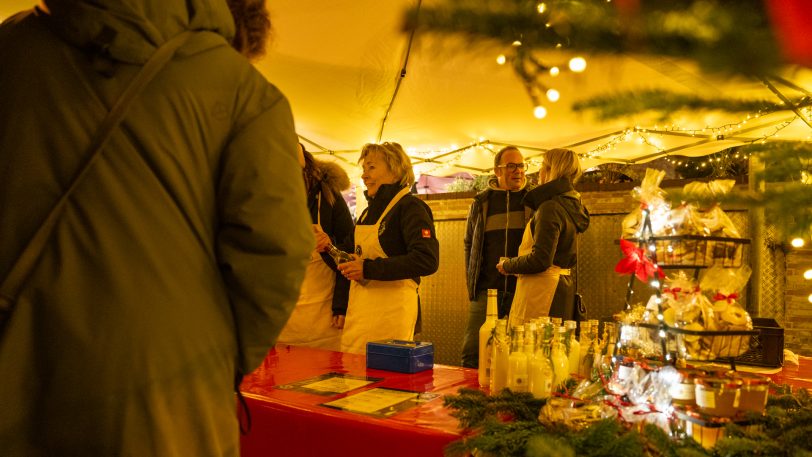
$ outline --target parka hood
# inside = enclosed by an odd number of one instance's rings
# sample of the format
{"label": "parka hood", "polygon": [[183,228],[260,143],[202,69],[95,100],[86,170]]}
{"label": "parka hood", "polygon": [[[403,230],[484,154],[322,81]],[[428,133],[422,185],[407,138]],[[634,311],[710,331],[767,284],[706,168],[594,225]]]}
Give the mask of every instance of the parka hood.
{"label": "parka hood", "polygon": [[524,198],[523,203],[535,211],[543,203],[549,200],[556,199],[562,206],[569,215],[574,223],[578,233],[584,233],[589,225],[589,214],[586,208],[582,204],[580,200],[580,195],[574,188],[571,182],[565,178],[562,178],[540,185],[534,188],[527,193]]}
{"label": "parka hood", "polygon": [[159,46],[180,33],[189,30],[214,32],[230,42],[234,34],[234,22],[225,0],[46,0],[52,26],[61,37],[74,46],[95,51],[117,61],[134,64],[143,64]]}
{"label": "parka hood", "polygon": [[323,195],[327,197],[331,204],[334,202],[329,198],[332,196],[340,196],[341,192],[350,188],[350,179],[346,172],[337,164],[333,162],[314,160],[314,164],[319,176],[320,189]]}

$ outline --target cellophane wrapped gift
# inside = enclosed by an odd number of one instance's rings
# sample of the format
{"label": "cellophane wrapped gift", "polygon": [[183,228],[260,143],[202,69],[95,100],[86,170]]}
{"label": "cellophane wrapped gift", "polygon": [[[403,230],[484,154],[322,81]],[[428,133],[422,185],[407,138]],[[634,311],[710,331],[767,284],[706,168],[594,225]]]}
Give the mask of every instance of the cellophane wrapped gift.
{"label": "cellophane wrapped gift", "polygon": [[[680,235],[692,235],[731,238],[740,238],[740,233],[729,217],[718,204],[718,198],[729,192],[735,185],[735,180],[716,180],[705,183],[701,182],[693,182],[686,185],[683,189],[685,201],[680,207],[672,211],[671,221]],[[680,247],[681,251],[682,264],[711,266],[715,264],[740,265],[742,252],[741,244],[721,241],[685,240]]]}
{"label": "cellophane wrapped gift", "polygon": [[[746,265],[739,268],[728,268],[714,267],[707,270],[700,283],[700,289],[712,295],[712,305],[715,329],[719,331],[732,331],[753,330],[753,324],[751,316],[741,305],[738,300],[740,295],[751,275],[751,269]],[[725,335],[712,337],[711,351],[718,357],[735,357],[741,355],[749,349],[750,335]]]}
{"label": "cellophane wrapped gift", "polygon": [[[675,308],[675,327],[683,330],[696,331],[717,331],[717,326],[712,304],[702,292],[698,284],[693,283],[682,296],[678,307]],[[702,335],[678,333],[677,338],[677,346],[681,356],[688,360],[711,360],[717,358],[716,354],[712,351],[714,337]]]}
{"label": "cellophane wrapped gift", "polygon": [[[669,205],[665,200],[665,191],[660,188],[660,184],[665,176],[665,172],[660,170],[651,169],[647,169],[640,186],[636,187],[632,190],[632,196],[640,202],[640,206],[627,215],[622,222],[622,233],[621,237],[627,239],[639,237],[642,228],[643,218],[642,208],[645,207],[654,212],[666,212],[670,209]],[[661,235],[664,228],[652,220],[653,224],[652,226],[655,235]]]}

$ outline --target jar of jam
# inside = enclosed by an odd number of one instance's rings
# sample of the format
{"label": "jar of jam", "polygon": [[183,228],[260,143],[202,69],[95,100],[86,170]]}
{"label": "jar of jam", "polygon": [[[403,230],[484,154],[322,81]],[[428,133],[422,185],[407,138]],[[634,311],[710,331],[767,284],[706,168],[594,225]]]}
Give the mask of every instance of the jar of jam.
{"label": "jar of jam", "polygon": [[707,374],[704,370],[696,369],[678,369],[679,381],[671,385],[669,389],[669,393],[672,399],[672,403],[676,405],[696,405],[695,396],[695,378],[699,377],[703,377]]}
{"label": "jar of jam", "polygon": [[732,417],[737,413],[739,406],[742,388],[742,381],[738,379],[733,379],[726,377],[697,377],[695,380],[695,401],[701,412],[711,415],[721,417]]}
{"label": "jar of jam", "polygon": [[737,380],[742,382],[740,399],[738,407],[740,411],[748,411],[763,414],[765,409],[769,391],[770,379],[756,374],[731,371],[727,373],[727,377]]}

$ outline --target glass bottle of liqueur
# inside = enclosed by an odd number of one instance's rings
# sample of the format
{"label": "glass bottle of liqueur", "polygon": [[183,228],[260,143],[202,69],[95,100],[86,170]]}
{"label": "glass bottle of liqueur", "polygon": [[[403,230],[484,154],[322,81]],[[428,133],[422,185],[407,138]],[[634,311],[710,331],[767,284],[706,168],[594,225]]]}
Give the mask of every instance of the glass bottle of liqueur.
{"label": "glass bottle of liqueur", "polygon": [[582,329],[582,335],[586,332],[587,337],[583,344],[586,345],[585,353],[580,365],[579,374],[591,380],[593,368],[596,360],[600,358],[600,349],[598,335],[598,329],[599,321],[595,320],[589,320],[586,324],[586,329]]}
{"label": "glass bottle of liqueur", "polygon": [[560,388],[569,377],[569,360],[566,351],[567,332],[564,326],[555,327],[555,333],[552,344],[551,353],[551,359],[553,366],[554,375],[553,384],[553,388]]}
{"label": "glass bottle of liqueur", "polygon": [[537,324],[535,320],[531,320],[531,321],[525,324],[524,338],[524,342],[523,351],[530,357],[535,353],[536,344]]}
{"label": "glass bottle of liqueur", "polygon": [[568,344],[567,349],[569,365],[569,373],[578,373],[580,357],[580,344],[576,337],[577,322],[573,320],[566,320],[564,323],[567,330]]}
{"label": "glass bottle of liqueur", "polygon": [[479,352],[478,375],[478,382],[481,387],[487,387],[490,383],[492,363],[492,351],[493,335],[496,325],[498,309],[497,302],[497,289],[489,289],[487,293],[487,298],[486,319],[479,331]]}
{"label": "glass bottle of liqueur", "polygon": [[[354,260],[354,258],[348,253],[339,249],[334,245],[330,243],[327,248],[327,252],[334,261],[336,265]],[[368,279],[357,280],[357,282],[362,285],[367,285],[369,281]]]}
{"label": "glass bottle of liqueur", "polygon": [[551,346],[552,332],[553,326],[549,323],[539,325],[537,329],[537,342],[536,349],[529,361],[528,365],[529,369],[529,391],[535,398],[544,399],[550,397],[551,393],[554,374],[551,359]]}
{"label": "glass bottle of liqueur", "polygon": [[518,325],[512,328],[511,337],[511,347],[508,365],[508,382],[507,386],[514,392],[527,392],[528,388],[528,360],[527,355],[524,351],[524,326]]}
{"label": "glass bottle of liqueur", "polygon": [[508,339],[507,328],[507,319],[499,319],[496,324],[492,346],[490,390],[491,395],[496,395],[507,386],[507,376],[510,347]]}
{"label": "glass bottle of liqueur", "polygon": [[577,373],[581,376],[585,377],[589,375],[584,370],[584,360],[587,354],[588,349],[591,347],[591,324],[586,320],[582,320],[580,324],[579,356]]}

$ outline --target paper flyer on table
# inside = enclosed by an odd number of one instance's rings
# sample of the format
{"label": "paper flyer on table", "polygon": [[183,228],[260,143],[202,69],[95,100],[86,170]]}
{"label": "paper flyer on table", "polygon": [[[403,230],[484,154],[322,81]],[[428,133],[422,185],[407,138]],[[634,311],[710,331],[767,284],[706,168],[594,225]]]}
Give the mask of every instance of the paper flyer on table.
{"label": "paper flyer on table", "polygon": [[349,392],[383,380],[383,378],[379,378],[363,376],[354,376],[341,373],[333,372],[288,384],[273,386],[281,390],[291,390],[319,395],[329,396]]}
{"label": "paper flyer on table", "polygon": [[349,395],[340,399],[325,403],[321,405],[346,411],[382,417],[387,417],[426,401],[436,398],[439,394],[422,393],[385,388],[374,388],[355,394]]}

